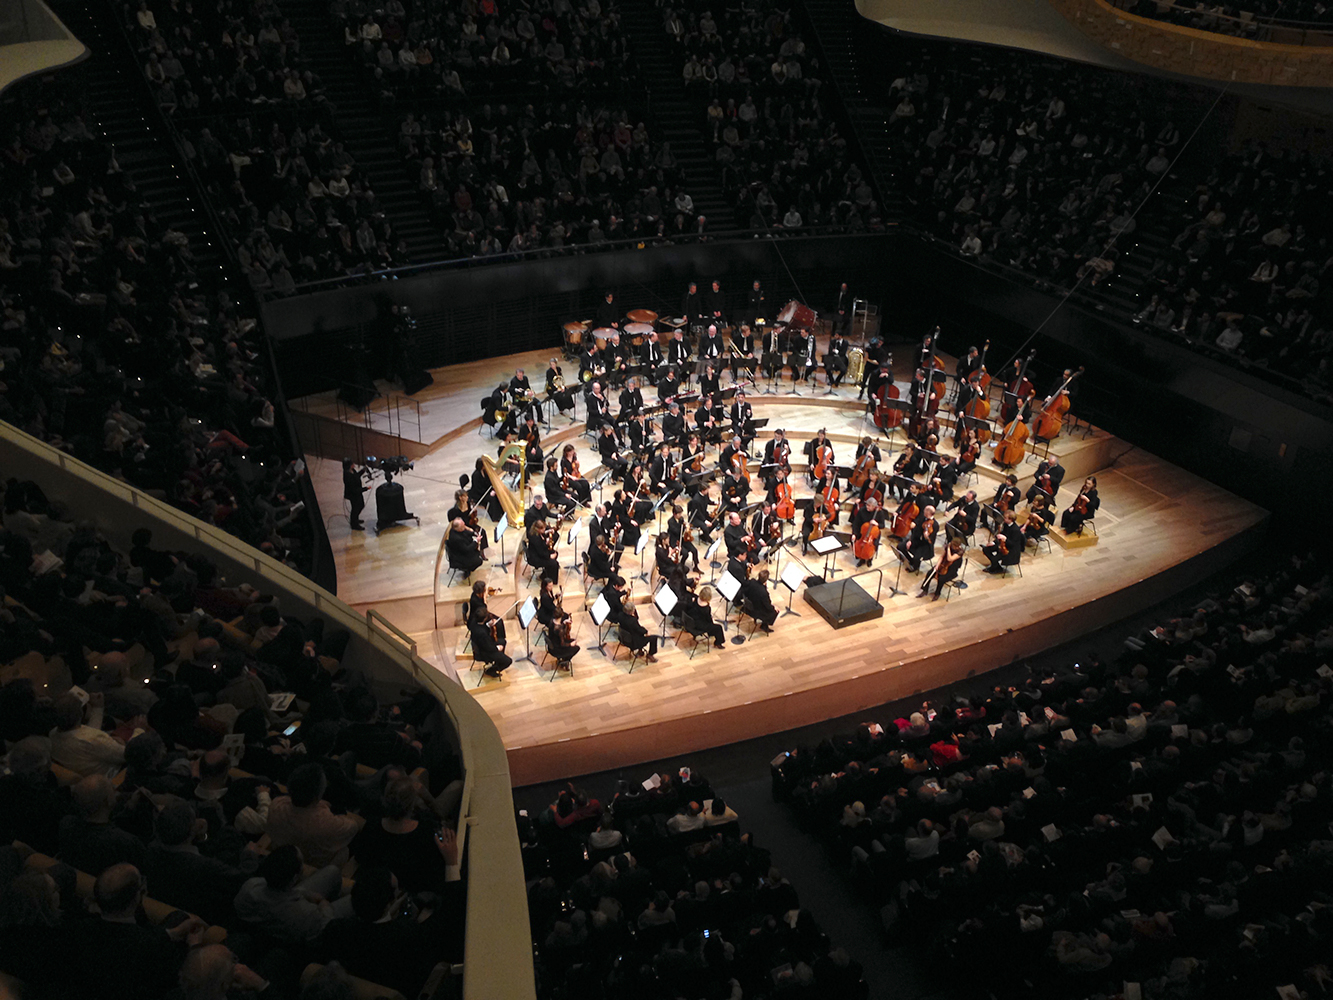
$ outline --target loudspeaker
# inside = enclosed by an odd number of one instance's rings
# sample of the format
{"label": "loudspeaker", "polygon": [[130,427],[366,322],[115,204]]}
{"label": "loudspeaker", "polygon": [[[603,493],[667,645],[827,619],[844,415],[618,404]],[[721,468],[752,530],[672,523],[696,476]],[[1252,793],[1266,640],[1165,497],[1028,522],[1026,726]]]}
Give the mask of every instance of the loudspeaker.
{"label": "loudspeaker", "polygon": [[404,390],[408,395],[412,395],[433,384],[433,376],[427,371],[423,369],[411,369],[403,376]]}

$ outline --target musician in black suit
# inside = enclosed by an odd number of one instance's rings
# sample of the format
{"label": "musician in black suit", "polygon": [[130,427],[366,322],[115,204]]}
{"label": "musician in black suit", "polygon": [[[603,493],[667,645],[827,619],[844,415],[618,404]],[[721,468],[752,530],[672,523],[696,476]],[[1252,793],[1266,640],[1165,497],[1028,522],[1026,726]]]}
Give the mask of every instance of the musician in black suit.
{"label": "musician in black suit", "polygon": [[716,396],[721,392],[720,381],[720,369],[715,369],[712,364],[701,365],[701,369],[698,374],[699,382],[699,391],[702,396]]}
{"label": "musician in black suit", "polygon": [[759,280],[754,280],[751,289],[747,295],[747,317],[750,323],[758,324],[766,321],[767,315],[765,303],[766,297]]}
{"label": "musician in black suit", "polygon": [[705,333],[699,340],[697,345],[698,357],[697,374],[702,374],[706,365],[711,364],[715,372],[721,372],[721,359],[725,349],[722,338],[715,323],[709,323]]}
{"label": "musician in black suit", "polygon": [[350,502],[349,525],[352,530],[364,530],[361,514],[365,507],[364,494],[369,489],[364,484],[365,470],[357,467],[351,458],[343,458],[342,463],[342,474],[344,489],[344,498]]}
{"label": "musician in black suit", "polygon": [[824,355],[824,364],[829,385],[835,388],[839,387],[848,370],[848,356],[849,345],[847,340],[835,323],[835,328],[830,340],[828,352]]}
{"label": "musician in black suit", "polygon": [[718,468],[725,472],[733,469],[733,458],[739,454],[747,454],[739,436],[733,436],[720,451],[718,461]]}
{"label": "musician in black suit", "polygon": [[[1095,516],[1100,504],[1095,476],[1089,476],[1085,480],[1078,496],[1070,507],[1063,512],[1061,519],[1061,526],[1067,533],[1076,534],[1081,534],[1085,521]],[[1086,498],[1086,511],[1081,512],[1076,509],[1080,498]]]}
{"label": "musician in black suit", "polygon": [[703,298],[699,291],[697,283],[693,281],[689,283],[687,291],[682,299],[680,315],[686,320],[686,324],[691,327],[699,324],[704,313],[704,303]]}
{"label": "musician in black suit", "polygon": [[899,540],[898,550],[911,572],[915,572],[919,569],[921,562],[933,558],[935,542],[939,524],[935,521],[936,507],[926,505],[915,521],[907,537]]}
{"label": "musician in black suit", "polygon": [[451,523],[449,533],[445,545],[450,567],[461,571],[465,578],[470,575],[484,563],[484,556],[475,535],[462,518],[457,518]]}
{"label": "musician in black suit", "polygon": [[780,538],[781,522],[774,512],[773,505],[765,500],[751,518],[750,527],[750,532],[758,541],[760,546],[766,547]]}
{"label": "musician in black suit", "polygon": [[664,357],[657,333],[653,331],[645,340],[640,349],[640,361],[647,371],[647,378],[650,384],[656,384],[660,368],[664,362]]}
{"label": "musician in black suit", "polygon": [[543,487],[550,504],[562,508],[569,508],[575,506],[574,500],[567,494],[563,486],[562,478],[557,469],[557,456],[551,455],[546,458],[545,465],[546,470],[543,481]]}
{"label": "musician in black suit", "polygon": [[603,424],[597,441],[597,448],[601,461],[602,466],[611,471],[612,480],[623,480],[627,467],[627,461],[620,453],[620,443],[616,436],[614,424],[608,422]]}
{"label": "musician in black suit", "polygon": [[573,390],[567,385],[561,389],[557,389],[556,384],[558,378],[563,384],[563,372],[557,358],[551,358],[546,373],[546,390],[550,398],[554,399],[557,408],[562,414],[574,408]]}
{"label": "musician in black suit", "polygon": [[608,379],[617,384],[624,378],[631,352],[629,347],[621,344],[619,332],[611,334],[604,354],[608,372]]}
{"label": "musician in black suit", "polygon": [[807,381],[815,368],[814,351],[814,336],[813,332],[796,329],[790,333],[788,360],[792,371],[793,384],[799,381]]}
{"label": "musician in black suit", "polygon": [[587,407],[586,431],[590,433],[597,433],[602,424],[610,420],[610,412],[609,403],[604,394],[601,381],[592,381],[590,391],[585,400]]}
{"label": "musician in black suit", "polygon": [[955,374],[961,394],[964,385],[970,381],[973,375],[979,373],[981,366],[980,352],[976,346],[970,346],[965,354],[959,358],[956,365]]}
{"label": "musician in black suit", "polygon": [[1048,494],[1048,499],[1052,499],[1057,494],[1066,472],[1065,468],[1060,464],[1058,456],[1050,454],[1047,458],[1038,464],[1034,477],[1034,483],[1026,493],[1027,502],[1031,503],[1036,496],[1043,491],[1041,487],[1043,476],[1049,476],[1049,489],[1044,491]]}
{"label": "musician in black suit", "polygon": [[577,464],[577,452],[573,444],[566,444],[563,449],[559,464],[562,483],[566,492],[577,497],[583,505],[587,506],[591,501],[591,485],[582,476],[581,469],[576,472],[575,468]]}
{"label": "musician in black suit", "polygon": [[763,350],[761,356],[761,365],[766,376],[771,380],[776,378],[778,372],[784,365],[783,352],[784,348],[781,329],[777,327],[769,327],[764,331],[763,340]]}
{"label": "musician in black suit", "polygon": [[479,662],[491,664],[485,671],[486,676],[497,677],[513,663],[512,659],[505,652],[507,641],[504,623],[500,618],[489,611],[485,602],[486,586],[484,581],[478,580],[473,584],[471,596],[468,603],[467,624],[473,643],[474,658]]}
{"label": "musician in black suit", "polygon": [[644,409],[643,392],[639,389],[637,379],[631,377],[618,396],[619,407],[619,415],[621,419],[627,419]]}
{"label": "musician in black suit", "polygon": [[756,366],[755,353],[755,336],[749,324],[742,324],[738,329],[733,331],[731,335],[731,344],[735,351],[731,365],[733,377],[733,381],[752,380]]}
{"label": "musician in black suit", "polygon": [[527,546],[525,552],[526,562],[539,572],[541,579],[545,580],[558,581],[560,569],[558,560],[547,537],[544,520],[527,525]]}
{"label": "musician in black suit", "polygon": [[693,601],[687,601],[682,613],[685,621],[691,631],[706,634],[712,637],[716,648],[725,648],[723,625],[713,621],[710,608],[713,592],[710,587],[703,586]]}
{"label": "musician in black suit", "polygon": [[1017,476],[1013,474],[1006,475],[1005,482],[998,487],[991,503],[981,509],[980,520],[983,526],[987,526],[993,530],[1001,523],[1000,516],[1004,511],[1013,511],[1017,506],[1021,497],[1021,492],[1017,485]]}
{"label": "musician in black suit", "polygon": [[656,634],[650,634],[642,624],[629,599],[627,583],[622,576],[616,575],[610,578],[609,585],[602,592],[611,608],[607,617],[617,628],[620,642],[629,649],[638,652],[647,649],[647,662],[655,663],[659,639]]}
{"label": "musician in black suit", "polygon": [[679,470],[671,456],[669,444],[665,441],[660,444],[657,452],[649,466],[649,477],[652,490],[655,494],[669,493],[673,494],[679,492],[680,486]]}
{"label": "musician in black suit", "polygon": [[951,503],[945,512],[952,511],[953,515],[946,524],[946,534],[950,538],[971,536],[975,531],[980,508],[975,490],[969,490],[961,497]]}
{"label": "musician in black suit", "polygon": [[636,456],[647,456],[652,449],[653,445],[650,425],[640,411],[631,415],[625,427],[629,447]]}
{"label": "musician in black suit", "polygon": [[686,432],[685,419],[681,413],[679,403],[672,401],[669,405],[667,414],[662,418],[662,426],[664,442],[672,444],[677,444],[683,441]]}
{"label": "musician in black suit", "polygon": [[597,346],[595,341],[589,341],[587,348],[580,356],[579,369],[579,379],[585,383],[605,372],[605,357]]}
{"label": "musician in black suit", "polygon": [[690,357],[690,349],[688,344],[684,339],[682,331],[677,329],[668,345],[666,358],[667,363],[678,370],[683,370]]}
{"label": "musician in black suit", "polygon": [[753,578],[742,583],[738,595],[759,623],[762,630],[767,633],[772,632],[772,627],[779,615],[772,603],[768,589],[769,571],[764,568]]}
{"label": "musician in black suit", "polygon": [[614,294],[608,291],[605,295],[603,302],[598,305],[596,313],[597,326],[607,328],[618,328],[622,317],[621,310],[614,300]]}
{"label": "musician in black suit", "polygon": [[714,406],[712,396],[705,396],[700,399],[700,403],[694,413],[694,423],[696,431],[705,442],[714,444],[720,443],[722,435],[722,428],[719,421],[715,421]]}
{"label": "musician in black suit", "polygon": [[753,408],[742,389],[738,389],[729,413],[733,433],[741,439],[744,449],[748,452],[750,444],[756,437],[753,416]]}
{"label": "musician in black suit", "polygon": [[703,317],[706,322],[719,325],[723,324],[725,320],[725,296],[720,287],[720,281],[716,279],[712,281],[710,289],[703,294]]}
{"label": "musician in black suit", "polygon": [[680,554],[679,564],[683,567],[688,562],[692,562],[695,572],[699,571],[699,554],[691,539],[686,537],[687,525],[682,507],[678,504],[673,504],[671,515],[666,524],[666,533],[670,547],[679,550]]}
{"label": "musician in black suit", "polygon": [[[517,404],[520,400],[531,401],[534,397],[530,382],[523,369],[518,368],[509,383],[509,393]],[[525,401],[524,406],[528,405]]]}
{"label": "musician in black suit", "polygon": [[733,510],[727,515],[727,524],[723,531],[724,542],[729,556],[734,556],[737,552],[748,549],[749,534],[741,519],[739,511]]}
{"label": "musician in black suit", "polygon": [[[982,547],[982,552],[991,563],[983,572],[991,574],[1002,574],[1005,566],[1016,565],[1019,561],[1024,550],[1025,540],[1022,530],[1016,522],[1015,511],[1009,510],[1004,513],[1003,521],[992,542]],[[1003,537],[1007,551],[1002,553],[999,539]]]}

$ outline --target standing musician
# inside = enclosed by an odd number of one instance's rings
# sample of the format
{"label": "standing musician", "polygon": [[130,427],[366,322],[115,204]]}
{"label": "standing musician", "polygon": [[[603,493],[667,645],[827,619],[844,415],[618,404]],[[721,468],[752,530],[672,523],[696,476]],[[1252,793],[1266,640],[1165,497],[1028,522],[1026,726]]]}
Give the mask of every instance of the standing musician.
{"label": "standing musician", "polygon": [[683,371],[689,360],[690,354],[689,345],[685,342],[681,329],[675,329],[671,340],[668,344],[667,357],[668,365]]}
{"label": "standing musician", "polygon": [[365,507],[364,494],[369,490],[363,481],[369,474],[367,469],[357,467],[351,458],[344,458],[341,463],[344,492],[344,498],[350,503],[349,526],[352,530],[364,530],[361,514]]}
{"label": "standing musician", "polygon": [[628,462],[622,455],[620,449],[620,442],[616,436],[614,424],[608,422],[602,425],[600,434],[597,440],[597,449],[601,459],[602,466],[611,471],[612,480],[623,480],[627,470]]}
{"label": "standing musician", "polygon": [[563,414],[574,409],[573,390],[565,385],[562,369],[557,358],[552,357],[546,372],[546,390],[549,398],[553,399],[559,412]]}
{"label": "standing musician", "polygon": [[697,282],[691,281],[685,294],[682,299],[680,315],[687,321],[687,325],[692,328],[698,325],[704,313],[704,306],[703,297],[699,291]]}
{"label": "standing musician", "polygon": [[[863,398],[866,394],[872,378],[876,373],[882,370],[887,374],[891,364],[891,355],[880,334],[875,334],[866,346],[866,363],[858,393],[858,399]],[[874,397],[873,387],[869,393],[872,400]]]}
{"label": "standing musician", "polygon": [[1011,473],[1007,475],[1004,482],[997,489],[991,503],[982,510],[981,517],[982,524],[994,531],[999,523],[1001,515],[1008,511],[1013,511],[1020,501],[1021,493],[1017,485],[1017,476]]}
{"label": "standing musician", "polygon": [[564,479],[557,469],[557,457],[552,455],[547,457],[545,464],[546,470],[543,481],[543,488],[547,497],[552,505],[566,510],[575,506],[575,501],[564,488]]}
{"label": "standing musician", "polygon": [[724,345],[716,323],[710,322],[705,333],[699,340],[697,345],[698,353],[698,360],[697,375],[702,375],[705,367],[708,366],[720,372],[721,366],[721,358],[724,351]]}
{"label": "standing musician", "polygon": [[918,571],[922,562],[933,558],[935,549],[935,541],[938,531],[938,524],[935,518],[936,510],[934,506],[926,505],[918,516],[909,534],[898,542],[897,551],[906,563],[909,570],[914,573]]}
{"label": "standing musician", "polygon": [[461,571],[465,579],[483,565],[485,559],[477,538],[480,529],[472,529],[462,517],[453,520],[445,543],[446,551],[450,567]]}
{"label": "standing musician", "polygon": [[451,526],[456,520],[462,520],[468,529],[474,532],[480,553],[484,558],[487,547],[487,540],[486,533],[479,528],[477,513],[466,490],[455,490],[455,505],[448,510],[446,518]]}
{"label": "standing musician", "polygon": [[983,571],[989,574],[1002,574],[1005,566],[1016,565],[1020,560],[1026,541],[1022,530],[1016,522],[1015,512],[1011,509],[1004,512],[1002,524],[989,544],[982,546],[982,551],[991,564]]}
{"label": "standing musician", "polygon": [[1047,535],[1050,527],[1054,522],[1054,513],[1047,498],[1038,494],[1031,502],[1023,532],[1026,540],[1035,541]]}
{"label": "standing musician", "polygon": [[590,391],[585,400],[587,407],[586,432],[596,434],[603,423],[611,421],[609,403],[603,393],[602,383],[596,380],[591,383]]}
{"label": "standing musician", "polygon": [[620,420],[627,420],[637,413],[643,412],[644,406],[644,394],[639,387],[639,379],[632,379],[626,382],[624,387],[620,392]]}
{"label": "standing musician", "polygon": [[701,370],[698,375],[699,383],[699,391],[702,396],[717,396],[721,391],[721,384],[720,369],[715,370],[713,364],[701,362],[699,366]]}
{"label": "standing musician", "polygon": [[1085,480],[1075,501],[1064,512],[1061,517],[1061,527],[1067,534],[1081,534],[1085,521],[1094,517],[1100,504],[1095,476],[1089,476]]}
{"label": "standing musician", "polygon": [[545,520],[540,520],[527,526],[527,543],[525,551],[525,561],[539,573],[542,580],[555,581],[559,579],[560,567],[554,551],[555,539],[555,528],[546,524]]}
{"label": "standing musician", "polygon": [[929,385],[926,379],[926,369],[918,368],[914,373],[913,378],[909,386],[908,397],[911,411],[914,416],[924,416],[929,404]]}
{"label": "standing musician", "polygon": [[741,439],[744,449],[748,452],[750,444],[756,436],[753,418],[753,406],[748,402],[744,389],[738,389],[729,413],[733,433]]}
{"label": "standing musician", "polygon": [[790,335],[788,361],[791,367],[793,384],[808,380],[816,365],[814,358],[814,333],[797,328],[793,330]]}
{"label": "standing musician", "polygon": [[979,375],[982,364],[979,349],[975,346],[970,346],[965,354],[958,359],[955,372],[960,399],[965,385],[972,380],[974,375]]}
{"label": "standing musician", "polygon": [[975,400],[981,398],[983,394],[980,381],[981,375],[980,371],[975,371],[966,379],[959,382],[954,411],[960,421],[963,417],[967,407]]}
{"label": "standing musician", "polygon": [[692,562],[695,571],[699,572],[699,553],[693,542],[693,532],[686,522],[683,508],[678,504],[673,504],[671,514],[666,525],[666,535],[669,546],[674,551],[675,561],[683,567],[687,561]]}
{"label": "standing musician", "polygon": [[1045,494],[1048,499],[1052,500],[1059,489],[1066,471],[1055,454],[1049,454],[1047,458],[1038,464],[1034,478],[1034,482],[1027,492],[1026,498],[1030,504],[1038,495]]}
{"label": "standing musician", "polygon": [[750,523],[750,533],[757,542],[759,548],[771,548],[781,539],[782,523],[777,517],[771,503],[766,500],[761,503],[760,509],[752,516]]}
{"label": "standing musician", "polygon": [[597,346],[595,340],[589,340],[587,347],[580,356],[579,371],[580,381],[587,382],[604,374],[606,370],[604,356]]}
{"label": "standing musician", "polygon": [[946,511],[954,511],[953,516],[946,524],[946,533],[950,539],[966,538],[971,536],[975,531],[980,510],[976,492],[969,489],[964,495],[951,503]]}
{"label": "standing musician", "polygon": [[734,330],[730,337],[732,347],[735,353],[731,364],[733,381],[753,380],[756,366],[755,352],[755,337],[751,327],[748,323],[740,326],[738,331]]}
{"label": "standing musician", "polygon": [[778,371],[784,366],[781,326],[774,326],[766,329],[764,333],[763,350],[761,357],[761,365],[766,376],[770,380],[776,380]]}
{"label": "standing musician", "polygon": [[[881,530],[881,536],[886,522],[886,513],[881,507],[879,501],[872,497],[858,504],[857,508],[853,511],[850,524],[852,537],[854,541],[860,538],[862,526],[874,522]],[[871,566],[874,559],[863,559],[857,558],[857,566]],[[879,551],[880,538],[876,538],[874,542],[875,554]]]}
{"label": "standing musician", "polygon": [[591,503],[591,486],[582,476],[575,447],[572,443],[564,445],[559,465],[561,476],[560,486],[565,493],[576,497],[585,507]]}
{"label": "standing musician", "polygon": [[848,342],[844,332],[844,324],[835,319],[833,331],[830,339],[828,352],[824,356],[824,364],[829,385],[834,388],[839,387],[848,370]]}
{"label": "standing musician", "polygon": [[595,316],[598,327],[619,328],[622,316],[620,308],[615,304],[613,292],[608,291],[605,295],[603,302],[598,305]]}
{"label": "standing musician", "polygon": [[957,577],[963,564],[964,542],[959,538],[954,538],[947,545],[936,564],[923,580],[918,596],[924,596],[929,592],[932,579],[935,583],[935,590],[932,600],[938,600],[943,586]]}
{"label": "standing musician", "polygon": [[617,627],[619,640],[626,647],[637,653],[647,648],[647,662],[655,664],[659,638],[656,634],[650,634],[640,621],[636,610],[631,602],[626,581],[621,575],[615,575],[610,580],[610,586],[604,589],[603,593],[610,607],[608,618]]}
{"label": "standing musician", "polygon": [[714,279],[711,283],[711,287],[703,294],[703,318],[705,322],[721,325],[725,324],[725,296],[720,287],[720,280]]}
{"label": "standing musician", "polygon": [[497,677],[513,663],[512,659],[504,653],[507,643],[504,622],[488,610],[485,599],[486,582],[479,580],[473,583],[468,605],[468,628],[473,642],[474,656],[477,661],[491,664],[484,672],[488,676]]}
{"label": "standing musician", "polygon": [[657,332],[653,331],[648,336],[640,349],[640,359],[642,366],[646,368],[648,382],[655,385],[659,375],[659,371],[664,362],[664,357]]}
{"label": "standing musician", "polygon": [[710,635],[713,639],[716,648],[725,648],[723,625],[713,621],[710,607],[714,591],[706,586],[700,588],[694,600],[686,604],[683,613],[683,618],[690,631]]}
{"label": "standing musician", "polygon": [[763,324],[767,317],[765,302],[766,297],[759,280],[752,281],[752,287],[747,296],[747,317],[750,323],[757,325]]}
{"label": "standing musician", "polygon": [[771,633],[778,614],[772,603],[767,584],[770,577],[768,569],[761,569],[757,576],[742,583],[738,595],[748,610],[759,623],[760,629],[766,633]]}

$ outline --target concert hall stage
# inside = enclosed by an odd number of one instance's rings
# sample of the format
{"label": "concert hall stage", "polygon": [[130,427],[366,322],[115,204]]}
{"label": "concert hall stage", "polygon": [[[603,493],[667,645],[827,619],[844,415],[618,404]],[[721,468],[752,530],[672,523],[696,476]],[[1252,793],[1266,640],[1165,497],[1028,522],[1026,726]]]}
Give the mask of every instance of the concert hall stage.
{"label": "concert hall stage", "polygon": [[[1052,446],[1068,470],[1056,507],[1071,502],[1084,475],[1097,473],[1101,500],[1095,544],[1052,543],[1024,556],[1021,576],[989,577],[978,549],[970,549],[964,588],[939,601],[915,597],[921,578],[902,570],[897,597],[898,560],[883,546],[874,565],[884,572],[883,616],[835,630],[797,594],[773,632],[718,650],[705,643],[693,654],[688,635],[677,649],[671,629],[655,664],[639,660],[630,673],[630,654],[611,641],[599,652],[570,545],[559,546],[566,608],[574,614],[580,652],[571,672],[552,677],[540,645],[532,646],[533,662],[516,662],[500,680],[483,679],[463,650],[466,637],[459,612],[469,588],[434,584],[437,554],[458,480],[483,453],[494,458],[498,446],[480,426],[480,398],[521,365],[539,392],[551,350],[436,370],[435,384],[419,394],[420,431],[413,403],[387,407],[400,415],[390,427],[382,400],[369,418],[340,411],[329,393],[292,402],[339,570],[339,596],[358,610],[377,610],[414,639],[422,656],[472,690],[503,734],[515,786],[724,744],[849,713],[987,671],[1130,615],[1211,573],[1258,543],[1268,512],[1096,428],[1060,437]],[[841,466],[849,465],[862,433],[875,434],[852,387],[832,395],[803,384],[795,397],[787,380],[776,395],[750,394],[756,418],[770,418],[755,447],[783,426],[793,443],[793,482],[805,497],[802,446],[820,426],[826,427]],[[415,457],[416,469],[402,477],[406,504],[423,522],[374,533],[348,530],[337,456],[402,453]],[[518,538],[511,531],[504,541],[508,568],[488,567],[489,605],[497,613],[537,590],[514,561]],[[591,479],[600,462],[584,436],[581,402],[576,425],[557,415],[543,432],[543,448],[576,442],[585,474]],[[662,631],[636,556],[626,554],[621,571],[631,582],[644,626]],[[987,500],[1002,479],[984,451],[974,488]],[[508,652],[517,660],[525,653],[524,635],[510,612]],[[836,555],[839,581],[858,574],[850,549]],[[903,433],[880,439],[887,467],[901,447]],[[810,575],[821,574],[824,561],[812,552],[803,562]],[[1017,469],[1024,490],[1031,481],[1035,458]],[[787,608],[789,593],[780,586],[772,596],[777,609]],[[799,544],[784,550],[779,570],[799,554]],[[873,595],[875,577],[857,578]],[[491,563],[499,562],[499,545],[490,546]],[[651,569],[651,544],[642,567]],[[567,377],[578,367],[564,362]]]}

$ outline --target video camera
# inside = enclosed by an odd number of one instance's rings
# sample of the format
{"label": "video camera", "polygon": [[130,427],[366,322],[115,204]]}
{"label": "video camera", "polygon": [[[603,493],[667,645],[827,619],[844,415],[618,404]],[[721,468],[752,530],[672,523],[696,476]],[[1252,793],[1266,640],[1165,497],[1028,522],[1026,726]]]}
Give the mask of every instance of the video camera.
{"label": "video camera", "polygon": [[364,463],[367,468],[376,470],[391,475],[399,475],[406,471],[413,471],[415,462],[408,460],[404,455],[377,458],[373,456],[367,456]]}

